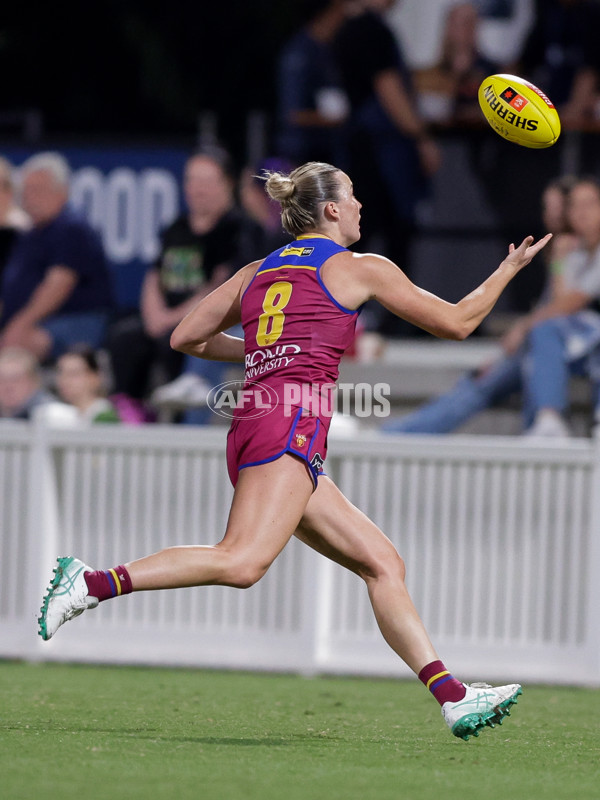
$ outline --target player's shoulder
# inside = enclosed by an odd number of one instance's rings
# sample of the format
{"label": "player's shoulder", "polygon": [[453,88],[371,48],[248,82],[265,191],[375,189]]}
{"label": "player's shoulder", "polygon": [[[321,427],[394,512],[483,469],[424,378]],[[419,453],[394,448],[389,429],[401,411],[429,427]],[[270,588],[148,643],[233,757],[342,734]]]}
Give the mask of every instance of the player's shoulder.
{"label": "player's shoulder", "polygon": [[240,292],[243,294],[250,284],[265,260],[264,258],[252,262],[241,268],[234,276],[238,281],[240,285]]}
{"label": "player's shoulder", "polygon": [[379,292],[382,285],[387,285],[401,278],[403,273],[391,260],[378,254],[370,253],[357,253],[349,251],[330,257],[324,278],[331,291],[337,296],[344,296],[345,300],[344,305],[354,308],[374,296]]}
{"label": "player's shoulder", "polygon": [[329,261],[334,268],[341,268],[350,271],[355,271],[373,270],[386,265],[390,265],[394,266],[390,260],[383,256],[373,253],[359,253],[349,250],[345,250],[331,256]]}

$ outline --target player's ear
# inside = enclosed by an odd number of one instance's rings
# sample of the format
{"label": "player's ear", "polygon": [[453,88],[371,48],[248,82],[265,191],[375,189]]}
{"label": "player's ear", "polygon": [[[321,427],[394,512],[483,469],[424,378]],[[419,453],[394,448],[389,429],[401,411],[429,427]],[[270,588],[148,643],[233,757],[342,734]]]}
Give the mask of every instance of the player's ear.
{"label": "player's ear", "polygon": [[328,221],[337,221],[339,218],[339,210],[337,205],[334,201],[330,201],[325,204],[323,213],[325,217]]}

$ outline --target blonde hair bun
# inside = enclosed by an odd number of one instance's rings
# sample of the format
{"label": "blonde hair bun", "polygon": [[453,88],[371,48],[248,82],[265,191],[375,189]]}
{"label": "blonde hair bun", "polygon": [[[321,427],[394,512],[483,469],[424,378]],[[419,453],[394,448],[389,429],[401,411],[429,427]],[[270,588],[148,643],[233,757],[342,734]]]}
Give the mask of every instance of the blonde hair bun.
{"label": "blonde hair bun", "polygon": [[282,227],[293,236],[297,236],[308,231],[316,231],[322,223],[324,204],[330,201],[339,201],[339,169],[325,162],[308,162],[296,168],[288,175],[282,172],[264,170],[262,177],[265,181],[265,190],[270,198],[280,204]]}
{"label": "blonde hair bun", "polygon": [[265,189],[271,199],[281,204],[293,196],[296,190],[296,184],[290,177],[278,172],[271,172],[266,175]]}

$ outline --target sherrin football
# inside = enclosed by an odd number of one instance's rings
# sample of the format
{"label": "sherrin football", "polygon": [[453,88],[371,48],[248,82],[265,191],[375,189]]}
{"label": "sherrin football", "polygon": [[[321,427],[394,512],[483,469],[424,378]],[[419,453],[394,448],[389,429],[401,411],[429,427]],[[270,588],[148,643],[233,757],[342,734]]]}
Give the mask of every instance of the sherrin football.
{"label": "sherrin football", "polygon": [[551,101],[540,89],[522,78],[508,74],[495,74],[486,78],[479,87],[478,100],[484,115],[491,126],[499,135],[511,142],[530,148],[546,148],[554,144],[560,135],[561,125],[558,113]]}

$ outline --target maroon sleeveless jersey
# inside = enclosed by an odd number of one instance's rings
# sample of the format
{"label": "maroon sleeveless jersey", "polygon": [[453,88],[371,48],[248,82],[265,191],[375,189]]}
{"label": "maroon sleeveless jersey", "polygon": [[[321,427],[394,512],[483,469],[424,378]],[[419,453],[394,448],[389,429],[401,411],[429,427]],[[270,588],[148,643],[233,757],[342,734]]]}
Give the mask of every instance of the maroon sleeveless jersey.
{"label": "maroon sleeveless jersey", "polygon": [[331,410],[328,406],[339,371],[339,361],[353,341],[359,310],[347,309],[334,299],[321,280],[320,270],[327,258],[346,249],[326,237],[312,235],[300,237],[289,245],[274,252],[266,258],[242,296],[241,315],[245,338],[245,401],[237,407],[228,442],[228,459],[230,474],[235,484],[239,468],[272,461],[288,451],[306,460],[315,483],[324,461]]}
{"label": "maroon sleeveless jersey", "polygon": [[285,383],[314,385],[333,384],[338,378],[340,358],[353,341],[358,311],[345,308],[332,297],[321,279],[320,271],[323,264],[330,256],[346,250],[328,238],[319,236],[302,237],[268,256],[258,270],[242,297],[241,314],[245,337],[245,380],[268,384],[283,400],[286,394],[283,389]]}

